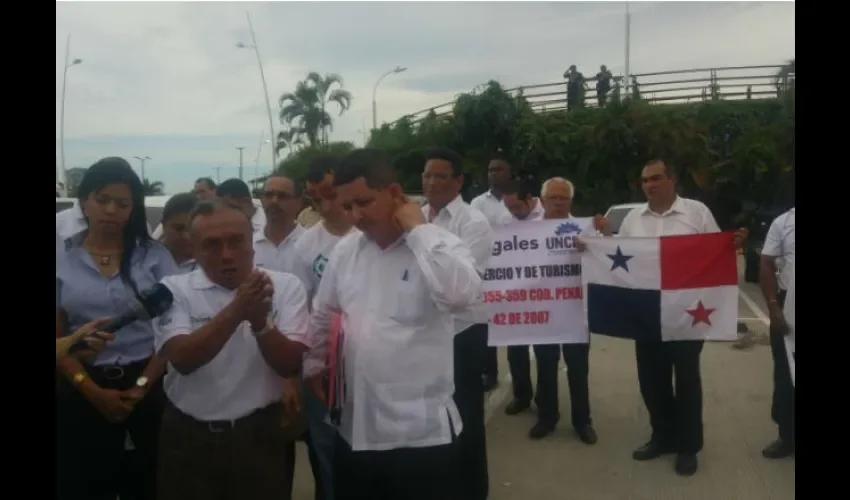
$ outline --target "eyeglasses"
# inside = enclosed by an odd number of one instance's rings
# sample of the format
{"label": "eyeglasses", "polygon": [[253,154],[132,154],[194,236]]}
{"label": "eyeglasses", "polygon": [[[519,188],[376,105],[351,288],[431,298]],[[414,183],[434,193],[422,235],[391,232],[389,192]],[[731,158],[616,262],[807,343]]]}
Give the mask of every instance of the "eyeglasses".
{"label": "eyeglasses", "polygon": [[277,198],[283,201],[294,199],[295,197],[289,193],[281,191],[265,191],[261,193],[263,198],[271,200]]}
{"label": "eyeglasses", "polygon": [[570,197],[564,196],[560,196],[554,195],[556,196],[546,196],[545,195],[544,200],[550,201],[561,202],[569,202],[573,199]]}

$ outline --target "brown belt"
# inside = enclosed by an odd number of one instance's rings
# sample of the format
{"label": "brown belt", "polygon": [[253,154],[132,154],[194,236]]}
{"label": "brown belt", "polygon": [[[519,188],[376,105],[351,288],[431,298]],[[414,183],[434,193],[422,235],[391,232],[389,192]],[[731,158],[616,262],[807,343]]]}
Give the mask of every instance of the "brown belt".
{"label": "brown belt", "polygon": [[205,421],[199,420],[185,413],[178,408],[169,400],[165,409],[167,417],[172,417],[184,423],[201,430],[212,433],[220,433],[234,431],[253,426],[260,422],[269,421],[278,425],[282,414],[282,407],[280,403],[272,403],[271,405],[258,409],[247,415],[233,420],[215,420]]}

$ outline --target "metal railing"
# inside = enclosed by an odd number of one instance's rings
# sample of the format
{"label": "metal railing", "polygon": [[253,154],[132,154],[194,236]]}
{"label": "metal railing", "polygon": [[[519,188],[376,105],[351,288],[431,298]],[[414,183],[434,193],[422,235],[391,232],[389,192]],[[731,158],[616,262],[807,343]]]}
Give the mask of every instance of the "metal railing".
{"label": "metal railing", "polygon": [[[786,90],[794,85],[795,73],[782,74],[783,65],[750,66],[705,68],[656,72],[631,75],[630,94],[650,103],[668,104],[722,100],[777,98]],[[566,111],[567,107],[567,82],[561,82],[528,85],[505,90],[515,97],[521,92],[533,109],[538,112]],[[421,121],[433,110],[438,117],[451,115],[455,100],[405,115],[392,123],[393,124],[406,117],[413,123]],[[598,107],[594,77],[585,79],[582,107]],[[615,76],[612,88],[607,97],[608,103],[615,99],[617,94],[624,98],[626,93],[622,86],[622,76]]]}

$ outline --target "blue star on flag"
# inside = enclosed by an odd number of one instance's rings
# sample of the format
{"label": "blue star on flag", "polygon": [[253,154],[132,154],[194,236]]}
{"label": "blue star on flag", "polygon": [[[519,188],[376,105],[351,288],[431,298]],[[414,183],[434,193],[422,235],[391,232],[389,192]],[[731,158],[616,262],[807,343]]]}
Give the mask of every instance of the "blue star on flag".
{"label": "blue star on flag", "polygon": [[627,272],[629,272],[628,266],[627,262],[634,257],[632,256],[628,256],[623,254],[619,245],[618,244],[615,254],[607,254],[608,258],[612,259],[612,264],[611,271],[613,271],[619,267],[623,269]]}

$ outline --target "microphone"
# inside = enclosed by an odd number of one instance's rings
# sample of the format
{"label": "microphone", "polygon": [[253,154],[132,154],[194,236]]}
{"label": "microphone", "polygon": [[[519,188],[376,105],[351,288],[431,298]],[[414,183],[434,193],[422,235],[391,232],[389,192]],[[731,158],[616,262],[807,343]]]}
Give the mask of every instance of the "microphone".
{"label": "microphone", "polygon": [[[112,333],[136,321],[148,321],[161,315],[169,309],[173,302],[173,294],[165,285],[158,283],[148,289],[141,291],[135,298],[129,311],[108,320],[97,330]],[[69,353],[90,348],[84,338],[70,347]]]}

